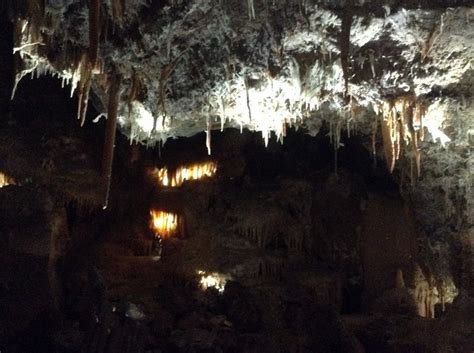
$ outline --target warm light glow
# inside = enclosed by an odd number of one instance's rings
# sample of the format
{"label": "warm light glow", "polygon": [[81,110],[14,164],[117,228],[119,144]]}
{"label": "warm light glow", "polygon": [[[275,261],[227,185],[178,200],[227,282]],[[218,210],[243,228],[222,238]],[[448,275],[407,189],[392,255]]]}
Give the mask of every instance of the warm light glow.
{"label": "warm light glow", "polygon": [[210,177],[214,176],[217,170],[217,164],[214,162],[207,162],[203,163],[195,164],[188,166],[182,166],[177,169],[173,174],[165,167],[160,169],[155,169],[152,173],[157,179],[160,185],[165,186],[178,187],[182,185],[185,180],[197,180],[201,179],[205,177]]}
{"label": "warm light glow", "polygon": [[217,289],[219,293],[223,293],[225,288],[226,283],[230,278],[230,276],[222,274],[216,273],[212,273],[208,274],[204,271],[198,270],[197,274],[201,276],[200,283],[200,285],[203,290],[207,290],[209,288],[213,288]]}
{"label": "warm light glow", "polygon": [[0,172],[0,188],[1,188],[8,185],[14,185],[15,183],[15,181],[11,178],[4,174],[5,173]]}
{"label": "warm light glow", "polygon": [[151,220],[151,227],[154,231],[155,235],[164,238],[166,238],[176,233],[178,228],[178,216],[177,214],[156,210],[150,210]]}

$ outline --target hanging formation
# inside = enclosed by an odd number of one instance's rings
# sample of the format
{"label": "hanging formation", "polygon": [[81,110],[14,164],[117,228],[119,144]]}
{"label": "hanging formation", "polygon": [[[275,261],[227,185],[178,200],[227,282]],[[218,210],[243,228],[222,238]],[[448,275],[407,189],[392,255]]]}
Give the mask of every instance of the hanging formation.
{"label": "hanging formation", "polygon": [[[382,131],[382,135],[384,147],[384,152],[388,168],[392,172],[403,151],[410,160],[412,165],[414,163],[416,167],[411,169],[410,173],[412,181],[421,174],[421,159],[420,144],[423,140],[424,136],[423,127],[423,118],[426,112],[426,106],[424,102],[418,101],[414,95],[406,95],[383,103],[380,108]],[[415,174],[413,169],[417,169]]]}

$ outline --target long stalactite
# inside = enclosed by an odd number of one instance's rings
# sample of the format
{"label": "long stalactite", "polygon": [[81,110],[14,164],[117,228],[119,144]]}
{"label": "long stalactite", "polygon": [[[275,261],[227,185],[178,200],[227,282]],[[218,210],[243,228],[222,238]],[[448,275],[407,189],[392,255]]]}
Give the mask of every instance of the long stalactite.
{"label": "long stalactite", "polygon": [[108,100],[107,117],[106,130],[103,154],[102,171],[102,175],[104,191],[103,209],[106,209],[108,205],[112,175],[113,160],[114,154],[117,120],[120,97],[120,89],[121,79],[120,75],[114,74],[110,76],[110,83],[108,93]]}
{"label": "long stalactite", "polygon": [[79,89],[78,104],[78,120],[80,120],[82,127],[84,124],[87,111],[88,104],[92,78],[92,64],[87,54],[83,54],[81,61],[79,65],[80,75]]}

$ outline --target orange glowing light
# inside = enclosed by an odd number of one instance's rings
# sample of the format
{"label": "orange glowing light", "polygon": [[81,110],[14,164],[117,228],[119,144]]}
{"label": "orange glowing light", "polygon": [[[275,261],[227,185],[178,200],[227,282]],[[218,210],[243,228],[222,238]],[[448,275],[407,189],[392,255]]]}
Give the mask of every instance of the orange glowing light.
{"label": "orange glowing light", "polygon": [[166,187],[178,187],[182,185],[185,180],[197,180],[201,179],[205,177],[210,177],[214,176],[217,170],[217,164],[214,162],[207,162],[203,163],[194,164],[189,166],[181,166],[172,174],[166,167],[159,169],[156,168],[152,173],[157,179],[159,184]]}
{"label": "orange glowing light", "polygon": [[11,178],[4,174],[5,173],[0,172],[0,188],[1,188],[8,185],[14,185],[15,183],[15,181]]}
{"label": "orange glowing light", "polygon": [[159,237],[165,238],[169,237],[177,232],[178,228],[178,215],[173,213],[166,212],[157,210],[150,210],[151,220],[151,226],[156,236],[161,236]]}

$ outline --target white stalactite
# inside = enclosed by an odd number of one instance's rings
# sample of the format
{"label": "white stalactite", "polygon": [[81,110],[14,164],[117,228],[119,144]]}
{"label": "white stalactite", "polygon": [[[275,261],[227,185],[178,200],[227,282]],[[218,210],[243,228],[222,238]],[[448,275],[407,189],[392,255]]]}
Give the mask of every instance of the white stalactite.
{"label": "white stalactite", "polygon": [[211,123],[209,115],[207,118],[206,139],[206,145],[208,153],[208,155],[211,155]]}
{"label": "white stalactite", "polygon": [[223,132],[225,123],[226,121],[226,115],[225,106],[225,102],[223,97],[221,97],[221,104],[222,114],[220,118],[221,124],[221,132]]}
{"label": "white stalactite", "polygon": [[255,20],[256,16],[255,15],[255,11],[254,0],[247,0],[248,14],[249,20]]}
{"label": "white stalactite", "polygon": [[374,52],[375,51],[371,50],[369,52],[369,59],[372,75],[374,79],[376,77],[375,66],[375,61]]}

